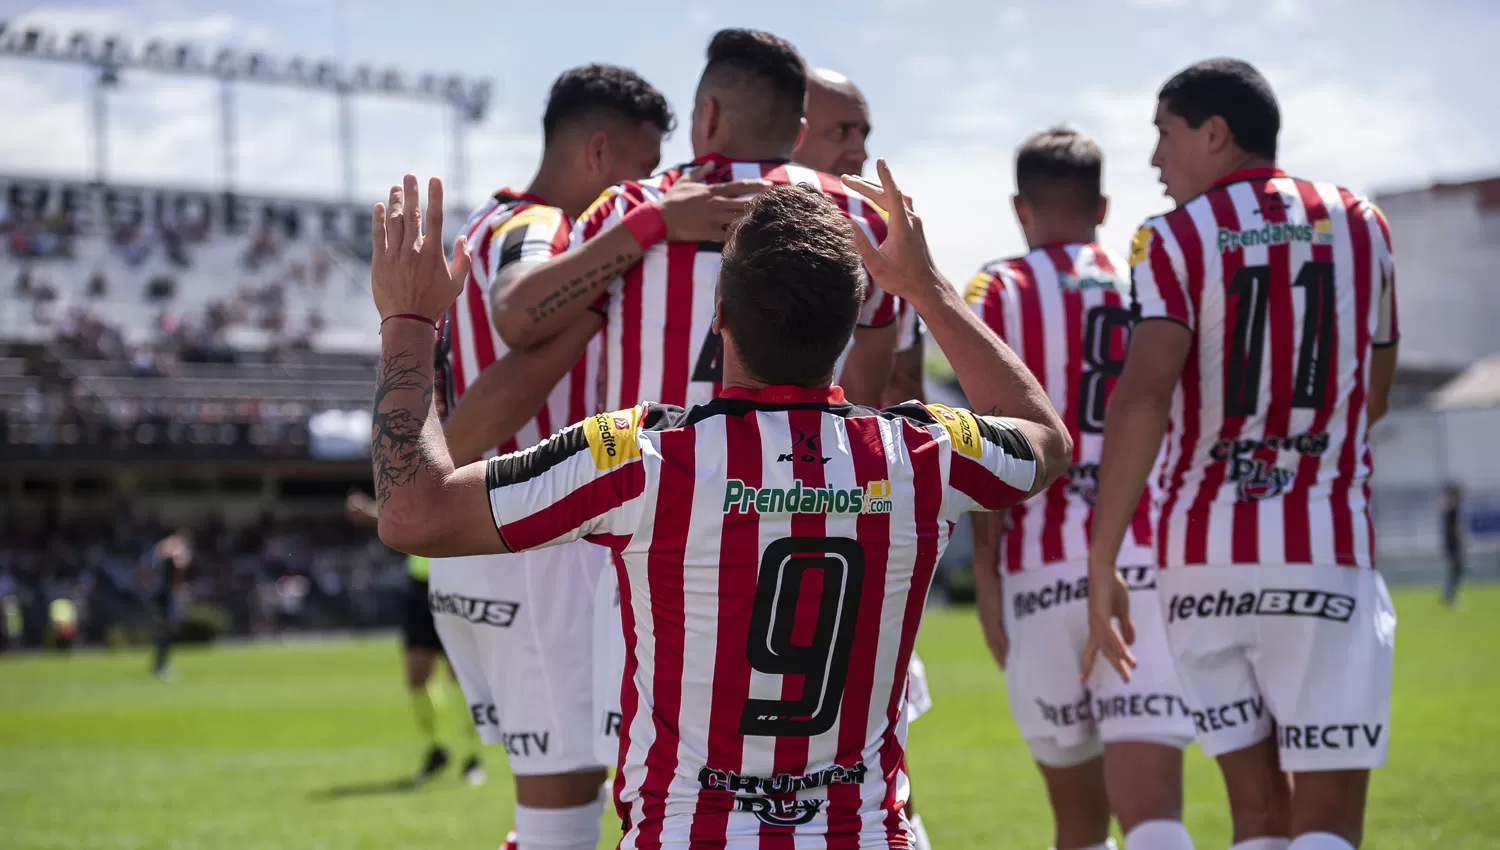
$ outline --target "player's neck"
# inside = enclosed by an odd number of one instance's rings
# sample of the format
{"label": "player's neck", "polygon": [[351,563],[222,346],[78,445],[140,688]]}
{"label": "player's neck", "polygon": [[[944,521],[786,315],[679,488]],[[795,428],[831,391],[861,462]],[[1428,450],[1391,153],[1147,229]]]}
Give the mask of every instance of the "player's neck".
{"label": "player's neck", "polygon": [[1234,156],[1227,158],[1219,169],[1214,181],[1216,183],[1237,172],[1253,169],[1276,168],[1276,163],[1274,159],[1240,151]]}
{"label": "player's neck", "polygon": [[1090,222],[1075,222],[1061,221],[1048,223],[1038,223],[1025,233],[1029,251],[1051,244],[1087,244],[1097,241],[1097,226]]}
{"label": "player's neck", "polygon": [[571,219],[579,217],[598,196],[604,187],[581,185],[574,169],[544,154],[541,164],[525,191],[544,200],[547,205],[558,207]]}
{"label": "player's neck", "polygon": [[755,139],[732,139],[716,144],[710,145],[707,150],[695,151],[695,158],[711,155],[717,155],[732,160],[749,162],[775,160],[791,160],[794,145],[771,141]]}

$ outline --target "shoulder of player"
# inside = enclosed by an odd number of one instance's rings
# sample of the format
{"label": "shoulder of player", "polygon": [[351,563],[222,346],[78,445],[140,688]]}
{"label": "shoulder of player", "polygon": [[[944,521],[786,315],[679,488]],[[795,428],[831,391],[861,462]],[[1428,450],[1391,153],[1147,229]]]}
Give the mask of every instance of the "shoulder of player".
{"label": "shoulder of player", "polygon": [[982,265],[966,283],[964,289],[964,299],[967,304],[974,304],[984,299],[992,288],[998,289],[999,298],[1007,297],[1005,283],[1014,278],[1015,271],[1012,265],[1018,257],[990,261]]}
{"label": "shoulder of player", "polygon": [[887,410],[902,409],[903,415],[936,431],[935,426],[940,426],[945,433],[954,450],[977,459],[983,455],[982,442],[987,442],[1013,456],[1025,460],[1033,460],[1035,456],[1029,441],[1013,421],[991,416],[978,415],[969,410],[940,404],[927,403],[905,405]]}
{"label": "shoulder of player", "polygon": [[570,227],[572,223],[561,208],[535,203],[523,203],[512,206],[498,206],[485,218],[491,234],[496,235],[520,229],[534,227],[551,232],[561,228]]}

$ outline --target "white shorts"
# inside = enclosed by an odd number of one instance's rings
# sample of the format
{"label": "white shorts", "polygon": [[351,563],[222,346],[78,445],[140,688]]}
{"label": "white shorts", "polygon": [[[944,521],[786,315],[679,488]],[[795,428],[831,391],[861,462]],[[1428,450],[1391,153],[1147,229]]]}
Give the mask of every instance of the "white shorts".
{"label": "white shorts", "polygon": [[1104,744],[1122,741],[1148,741],[1184,748],[1193,738],[1193,723],[1166,646],[1152,566],[1121,567],[1130,591],[1130,609],[1137,636],[1131,648],[1139,663],[1127,683],[1103,660],[1098,659],[1087,683],[1081,682],[1082,660],[1088,634],[1088,572],[1086,562],[1053,564],[1044,568],[1003,575],[1006,608],[1004,618],[1009,647],[1005,675],[1012,713],[1034,757],[1039,763],[1064,768],[1102,754]]}
{"label": "white shorts", "polygon": [[[619,730],[622,719],[621,700],[625,661],[625,649],[617,577],[613,568],[605,570],[597,585],[594,607],[594,727],[596,754],[602,764],[618,765]],[[906,719],[909,724],[931,708],[932,702],[923,663],[913,650],[908,669],[908,688],[906,696]]]}
{"label": "white shorts", "polygon": [[428,601],[447,657],[469,703],[471,716],[484,743],[505,745],[514,775],[551,775],[598,767],[590,733],[592,727],[590,689],[593,665],[589,606],[609,551],[591,543],[579,542],[530,552],[431,560]]}
{"label": "white shorts", "polygon": [[1390,703],[1396,615],[1384,582],[1376,571],[1337,565],[1252,565],[1176,567],[1160,572],[1161,603],[1169,642],[1204,752],[1214,757],[1250,746],[1276,733],[1282,768],[1290,772],[1368,769],[1383,766],[1389,740]]}
{"label": "white shorts", "polygon": [[925,670],[925,666],[914,649],[909,660],[906,701],[906,714],[908,723],[915,721],[933,707]]}

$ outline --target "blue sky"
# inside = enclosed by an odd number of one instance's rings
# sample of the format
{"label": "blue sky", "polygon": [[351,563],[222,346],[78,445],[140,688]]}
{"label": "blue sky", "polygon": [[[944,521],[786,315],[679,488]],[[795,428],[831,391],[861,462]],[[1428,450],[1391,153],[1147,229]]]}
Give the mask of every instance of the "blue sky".
{"label": "blue sky", "polygon": [[[0,20],[123,34],[136,45],[150,37],[186,40],[210,50],[223,45],[405,69],[490,77],[497,85],[490,118],[469,133],[467,198],[528,178],[540,148],[539,116],[547,87],[561,69],[593,60],[633,66],[666,93],[685,123],[707,38],[724,25],[766,28],[794,41],[811,64],[839,69],[864,87],[873,112],[872,154],[887,156],[926,219],[938,261],[952,278],[966,278],[979,263],[1023,247],[1009,207],[1012,152],[1026,134],[1063,120],[1094,134],[1104,147],[1112,212],[1102,237],[1121,250],[1139,220],[1167,205],[1148,163],[1155,89],[1177,68],[1208,55],[1234,55],[1254,62],[1271,78],[1283,107],[1282,164],[1293,172],[1366,190],[1500,171],[1500,56],[1489,41],[1500,28],[1500,4],[1476,0],[1258,0],[1154,0],[924,3],[913,0],[593,3],[313,0],[142,0],[114,4],[0,2]],[[111,158],[115,180],[218,186],[213,85],[133,73],[111,97]],[[241,187],[336,198],[342,185],[334,147],[334,105],[328,98],[257,87],[240,87]],[[0,171],[82,175],[88,167],[83,71],[0,60]],[[404,171],[449,175],[447,116],[433,108],[366,99],[357,108],[359,199],[372,201]],[[685,126],[667,143],[666,161],[685,159],[689,153]]]}

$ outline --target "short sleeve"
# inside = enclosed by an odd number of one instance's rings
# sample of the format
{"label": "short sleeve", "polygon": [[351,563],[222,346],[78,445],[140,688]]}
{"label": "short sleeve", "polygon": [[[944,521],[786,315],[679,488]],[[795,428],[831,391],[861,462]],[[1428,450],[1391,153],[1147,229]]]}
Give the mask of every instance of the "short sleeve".
{"label": "short sleeve", "polygon": [[1039,471],[1034,449],[1014,419],[977,415],[967,410],[929,403],[926,408],[946,431],[951,448],[947,500],[950,517],[977,510],[996,511],[1007,509],[1027,499]]}
{"label": "short sleeve", "polygon": [[1169,248],[1170,230],[1162,219],[1153,219],[1138,229],[1132,239],[1129,259],[1131,271],[1133,310],[1137,319],[1163,318],[1178,322],[1191,330],[1195,328],[1193,307],[1188,296],[1187,275],[1181,261]]}
{"label": "short sleeve", "polygon": [[1003,341],[1014,347],[1015,343],[1006,336],[1014,323],[1007,322],[1006,289],[1000,266],[992,264],[979,270],[965,285],[964,300],[973,313]]}
{"label": "short sleeve", "polygon": [[528,450],[493,458],[487,462],[486,481],[493,518],[502,540],[511,551],[523,551],[571,542],[595,534],[623,534],[629,522],[629,507],[644,492],[645,478],[638,427],[643,409],[639,407],[597,415],[569,427]]}
{"label": "short sleeve", "polygon": [[544,262],[568,249],[572,225],[562,210],[554,207],[536,205],[525,208],[494,225],[483,243],[486,247],[486,256],[482,258],[483,268],[488,270],[489,291],[494,292],[496,285],[514,278],[527,266]]}
{"label": "short sleeve", "polygon": [[1400,331],[1396,287],[1396,269],[1388,222],[1380,209],[1372,203],[1367,203],[1372,221],[1378,228],[1380,239],[1370,241],[1379,250],[1378,263],[1381,276],[1376,329],[1371,343],[1378,347],[1393,345],[1399,341]]}

